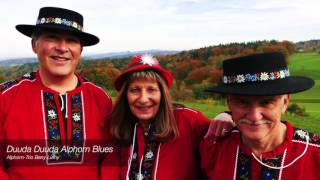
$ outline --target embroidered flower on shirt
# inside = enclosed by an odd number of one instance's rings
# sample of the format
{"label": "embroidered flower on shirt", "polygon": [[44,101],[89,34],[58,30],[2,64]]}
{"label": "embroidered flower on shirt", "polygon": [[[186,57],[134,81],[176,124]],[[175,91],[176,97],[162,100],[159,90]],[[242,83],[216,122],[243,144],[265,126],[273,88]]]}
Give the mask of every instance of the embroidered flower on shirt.
{"label": "embroidered flower on shirt", "polygon": [[300,138],[305,139],[306,136],[308,135],[306,131],[301,130],[297,130],[296,132],[295,130],[295,134],[297,134]]}
{"label": "embroidered flower on shirt", "polygon": [[133,159],[137,159],[137,153],[133,153],[132,157]]}
{"label": "embroidered flower on shirt", "polygon": [[149,159],[151,159],[153,157],[153,153],[154,152],[150,151],[146,154],[146,158]]}
{"label": "embroidered flower on shirt", "polygon": [[80,115],[76,113],[75,114],[74,113],[72,117],[75,122],[78,122],[80,119]]}
{"label": "embroidered flower on shirt", "polygon": [[31,74],[29,73],[27,73],[23,75],[23,77],[28,78],[32,77],[31,76]]}
{"label": "embroidered flower on shirt", "polygon": [[136,180],[143,180],[143,175],[141,173],[137,173],[139,174],[136,174]]}
{"label": "embroidered flower on shirt", "polygon": [[145,55],[141,57],[141,61],[139,61],[143,64],[151,66],[159,64],[158,63],[158,61],[150,55]]}
{"label": "embroidered flower on shirt", "polygon": [[315,143],[320,143],[320,135],[313,134],[311,137],[311,140]]}
{"label": "embroidered flower on shirt", "polygon": [[52,119],[54,119],[58,116],[57,115],[54,110],[50,110],[48,112],[48,116]]}

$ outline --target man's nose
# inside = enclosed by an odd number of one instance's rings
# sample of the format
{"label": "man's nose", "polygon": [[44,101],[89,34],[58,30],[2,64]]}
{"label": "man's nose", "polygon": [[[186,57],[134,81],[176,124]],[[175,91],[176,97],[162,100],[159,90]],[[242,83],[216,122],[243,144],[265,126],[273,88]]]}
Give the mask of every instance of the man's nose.
{"label": "man's nose", "polygon": [[246,118],[253,121],[257,120],[261,120],[263,117],[261,108],[254,106],[250,106],[252,107],[249,107],[246,114]]}
{"label": "man's nose", "polygon": [[62,39],[60,40],[59,41],[56,47],[57,50],[63,52],[67,52],[68,50],[68,48],[66,40]]}

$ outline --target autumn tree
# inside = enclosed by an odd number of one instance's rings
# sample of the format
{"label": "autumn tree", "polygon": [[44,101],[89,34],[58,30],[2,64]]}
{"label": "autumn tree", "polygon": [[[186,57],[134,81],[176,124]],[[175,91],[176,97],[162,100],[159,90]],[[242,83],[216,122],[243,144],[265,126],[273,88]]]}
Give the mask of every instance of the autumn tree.
{"label": "autumn tree", "polygon": [[191,66],[187,62],[184,62],[177,64],[175,68],[174,69],[173,74],[175,78],[177,89],[180,90],[180,87],[182,82],[186,77],[191,70]]}
{"label": "autumn tree", "polygon": [[212,56],[220,56],[218,55],[222,54],[222,49],[219,47],[216,47],[212,48]]}
{"label": "autumn tree", "polygon": [[7,81],[6,80],[5,76],[1,73],[0,74],[0,83],[5,82],[3,81]]}
{"label": "autumn tree", "polygon": [[188,85],[195,84],[203,83],[201,82],[209,77],[210,67],[206,66],[204,67],[202,67],[192,70],[187,76],[186,82]]}
{"label": "autumn tree", "polygon": [[245,55],[249,55],[255,53],[254,49],[250,48],[245,48],[242,50],[242,54]]}
{"label": "autumn tree", "polygon": [[221,69],[212,69],[209,74],[208,81],[209,84],[216,84],[220,81],[223,74],[223,70]]}

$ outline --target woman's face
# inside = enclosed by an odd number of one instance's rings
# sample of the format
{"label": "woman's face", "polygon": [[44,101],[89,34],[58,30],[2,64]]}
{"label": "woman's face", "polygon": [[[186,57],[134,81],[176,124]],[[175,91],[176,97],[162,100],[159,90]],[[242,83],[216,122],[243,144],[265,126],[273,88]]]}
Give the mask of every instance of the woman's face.
{"label": "woman's face", "polygon": [[161,98],[161,92],[158,84],[156,80],[134,79],[128,86],[127,94],[128,102],[132,114],[138,118],[139,122],[144,121],[142,122],[147,122],[151,120],[157,113],[159,109]]}

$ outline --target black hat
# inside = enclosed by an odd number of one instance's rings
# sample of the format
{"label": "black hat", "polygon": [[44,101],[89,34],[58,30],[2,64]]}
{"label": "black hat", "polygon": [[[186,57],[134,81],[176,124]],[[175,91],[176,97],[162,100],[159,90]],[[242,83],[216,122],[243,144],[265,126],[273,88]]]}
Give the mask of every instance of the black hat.
{"label": "black hat", "polygon": [[285,55],[279,52],[274,52],[272,53],[268,53],[256,54],[225,60],[223,63],[223,69],[224,73],[221,82],[216,86],[205,90],[208,92],[212,92],[225,94],[246,95],[261,96],[289,94],[304,91],[310,88],[314,85],[314,81],[310,78],[298,76],[290,76],[289,70],[285,59]]}
{"label": "black hat", "polygon": [[99,38],[94,35],[87,33],[83,32],[83,16],[80,14],[74,11],[66,9],[54,7],[44,7],[39,10],[39,14],[36,23],[36,25],[27,25],[23,24],[19,25],[16,26],[16,29],[23,34],[29,37],[31,37],[34,31],[39,29],[40,28],[45,28],[61,30],[70,32],[76,35],[80,38],[83,43],[83,46],[88,46],[96,44],[99,42]]}

